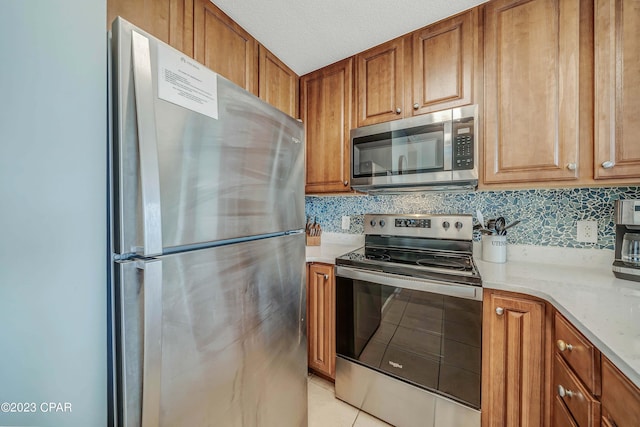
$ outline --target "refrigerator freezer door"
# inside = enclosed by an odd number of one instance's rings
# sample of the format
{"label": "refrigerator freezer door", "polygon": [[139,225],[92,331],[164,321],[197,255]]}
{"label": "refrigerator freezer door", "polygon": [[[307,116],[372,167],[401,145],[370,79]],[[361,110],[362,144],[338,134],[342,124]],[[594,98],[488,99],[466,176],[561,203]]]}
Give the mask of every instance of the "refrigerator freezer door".
{"label": "refrigerator freezer door", "polygon": [[[157,185],[160,196],[160,215],[155,216],[161,235],[163,253],[173,252],[166,249],[249,236],[304,229],[304,148],[302,124],[220,76],[215,78],[217,98],[217,119],[167,101],[158,97],[158,52],[168,55],[179,55],[199,67],[204,67],[118,17],[113,26],[113,74],[114,134],[113,150],[114,168],[115,249],[118,254],[143,253],[146,223],[143,219],[143,190]],[[158,172],[157,183],[141,182],[140,165],[150,161],[140,149],[137,137],[153,133],[144,131],[136,107],[147,105],[142,111],[155,119]],[[133,79],[132,36],[133,31],[148,39],[151,82],[151,91],[139,91],[154,99],[137,100],[138,78]]]}
{"label": "refrigerator freezer door", "polygon": [[[121,305],[119,319],[121,362],[121,419],[126,427],[140,426],[148,403],[156,411],[154,402],[146,403],[143,396],[142,378],[160,378],[158,426],[307,426],[306,294],[304,272],[304,234],[295,234],[164,256],[144,264],[162,263],[162,320],[160,325],[145,325],[145,299],[157,286],[148,290],[145,278],[147,268],[134,261],[119,263],[117,270]],[[161,347],[160,356],[145,354],[154,351],[153,344],[145,343],[144,331],[161,331]],[[157,372],[146,372],[143,358],[160,358],[160,364],[146,368]]]}

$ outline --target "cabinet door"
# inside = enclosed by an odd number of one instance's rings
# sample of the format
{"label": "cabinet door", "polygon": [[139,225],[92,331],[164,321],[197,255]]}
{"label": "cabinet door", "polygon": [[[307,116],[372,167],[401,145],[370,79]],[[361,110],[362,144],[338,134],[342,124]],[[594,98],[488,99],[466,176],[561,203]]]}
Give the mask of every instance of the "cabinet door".
{"label": "cabinet door", "polygon": [[194,7],[194,49],[195,59],[214,71],[257,96],[257,43],[253,37],[233,21],[209,0],[195,0]]}
{"label": "cabinet door", "polygon": [[308,315],[308,347],[309,367],[331,378],[335,378],[335,280],[332,265],[322,264],[310,264],[308,274]]}
{"label": "cabinet door", "polygon": [[588,127],[580,129],[580,6],[581,0],[498,0],[487,3],[485,11],[485,75],[484,148],[485,164],[484,183],[569,180],[578,179],[578,156],[581,131],[586,135],[590,134]]}
{"label": "cabinet door", "polygon": [[612,178],[640,178],[640,144],[637,139],[640,134],[640,53],[640,2],[636,0],[595,0],[595,140],[594,175],[595,179]]}
{"label": "cabinet door", "polygon": [[541,427],[544,423],[544,389],[545,361],[544,316],[545,308],[544,303],[513,296],[485,292],[483,307],[483,379],[482,390],[483,402],[482,407],[483,427],[498,426]]}
{"label": "cabinet door", "polygon": [[305,134],[307,154],[306,167],[306,193],[346,192],[350,190],[349,184],[350,176],[349,133],[351,128],[353,81],[353,59],[349,58],[301,77],[301,100],[302,118],[305,125]]}
{"label": "cabinet door", "polygon": [[107,26],[109,30],[115,17],[120,16],[168,44],[192,57],[193,55],[193,37],[192,33],[193,9],[193,0],[107,0]]}
{"label": "cabinet door", "polygon": [[640,426],[640,389],[632,383],[606,358],[602,356],[602,393],[601,397],[602,407],[602,415],[603,419],[607,419],[610,425],[621,427],[635,427]]}
{"label": "cabinet door", "polygon": [[477,8],[413,33],[412,51],[413,61],[413,81],[412,114],[416,115],[472,103],[474,51],[475,38],[477,33]]}
{"label": "cabinet door", "polygon": [[259,47],[259,97],[270,104],[293,117],[298,117],[299,85],[299,77],[288,67],[267,49],[261,45]]}
{"label": "cabinet door", "polygon": [[357,123],[358,127],[397,119],[403,117],[402,110],[404,103],[404,64],[403,39],[396,39],[356,55],[356,69]]}

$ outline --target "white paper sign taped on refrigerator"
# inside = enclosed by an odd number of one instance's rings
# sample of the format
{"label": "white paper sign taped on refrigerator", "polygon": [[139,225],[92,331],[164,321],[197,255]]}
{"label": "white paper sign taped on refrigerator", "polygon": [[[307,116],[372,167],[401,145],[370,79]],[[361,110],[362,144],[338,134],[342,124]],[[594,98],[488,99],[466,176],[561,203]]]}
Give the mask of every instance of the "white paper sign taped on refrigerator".
{"label": "white paper sign taped on refrigerator", "polygon": [[183,54],[165,46],[158,44],[157,48],[158,68],[158,98],[165,100],[218,120],[217,79],[217,74]]}

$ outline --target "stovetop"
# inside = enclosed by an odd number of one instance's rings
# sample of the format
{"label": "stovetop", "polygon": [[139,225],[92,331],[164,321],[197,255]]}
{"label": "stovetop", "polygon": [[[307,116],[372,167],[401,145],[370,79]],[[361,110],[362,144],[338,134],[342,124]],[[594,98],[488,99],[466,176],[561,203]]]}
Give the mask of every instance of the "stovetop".
{"label": "stovetop", "polygon": [[365,215],[365,246],[337,258],[336,265],[353,267],[368,270],[441,281],[481,286],[481,279],[472,257],[472,227],[470,215]]}

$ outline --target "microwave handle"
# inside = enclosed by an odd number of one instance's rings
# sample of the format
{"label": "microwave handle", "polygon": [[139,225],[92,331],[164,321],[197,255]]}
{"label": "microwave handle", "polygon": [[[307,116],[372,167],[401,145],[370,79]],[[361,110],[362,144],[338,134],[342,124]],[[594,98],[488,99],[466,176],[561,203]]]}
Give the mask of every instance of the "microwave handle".
{"label": "microwave handle", "polygon": [[444,134],[443,157],[443,169],[446,171],[452,171],[452,128],[453,128],[451,119],[444,122]]}
{"label": "microwave handle", "polygon": [[398,159],[398,172],[401,176],[406,171],[407,167],[407,157],[404,155],[400,155]]}

